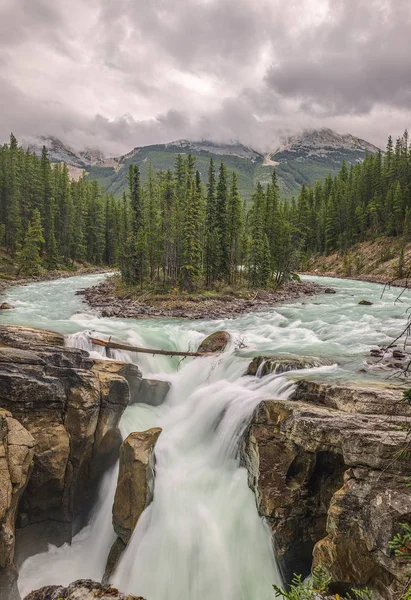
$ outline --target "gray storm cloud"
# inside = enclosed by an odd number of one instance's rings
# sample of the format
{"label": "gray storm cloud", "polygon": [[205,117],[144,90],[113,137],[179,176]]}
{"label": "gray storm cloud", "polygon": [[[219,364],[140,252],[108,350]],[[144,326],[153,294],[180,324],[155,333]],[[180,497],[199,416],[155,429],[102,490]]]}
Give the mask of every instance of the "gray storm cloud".
{"label": "gray storm cloud", "polygon": [[411,122],[411,60],[409,49],[411,5],[404,0],[259,0],[135,0],[4,0],[0,3],[0,138],[4,140],[12,130],[17,136],[54,135],[75,147],[96,146],[111,154],[123,153],[135,146],[181,138],[209,138],[219,141],[240,141],[261,150],[273,149],[280,137],[308,128],[327,127],[361,136],[378,145],[383,145],[389,133],[399,135]]}

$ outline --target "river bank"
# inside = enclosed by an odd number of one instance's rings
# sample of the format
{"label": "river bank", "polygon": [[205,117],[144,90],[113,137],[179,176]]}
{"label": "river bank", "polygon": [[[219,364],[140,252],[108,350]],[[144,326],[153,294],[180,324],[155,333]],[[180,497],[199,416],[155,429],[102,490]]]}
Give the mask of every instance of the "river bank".
{"label": "river bank", "polygon": [[41,275],[17,277],[8,279],[0,279],[0,296],[4,294],[5,290],[11,287],[30,284],[69,278],[84,275],[111,273],[113,270],[106,267],[79,267],[74,271],[56,270],[47,272]]}
{"label": "river bank", "polygon": [[330,277],[342,279],[349,279],[398,287],[410,287],[411,243],[406,244],[399,238],[382,237],[373,241],[358,243],[345,253],[334,252],[327,255],[314,255],[308,261],[302,274],[321,277]]}
{"label": "river bank", "polygon": [[374,283],[394,287],[411,289],[411,280],[403,278],[401,279],[393,279],[388,276],[378,275],[369,275],[365,274],[357,275],[346,275],[333,271],[319,272],[318,269],[301,272],[300,275],[312,276],[326,278],[332,278],[344,280],[348,280],[361,281],[367,283]]}
{"label": "river bank", "polygon": [[241,296],[223,294],[211,296],[205,295],[172,296],[142,295],[141,299],[137,300],[123,295],[118,291],[116,278],[108,278],[100,284],[81,291],[86,302],[93,308],[99,311],[103,317],[138,318],[183,318],[191,320],[202,319],[214,319],[229,318],[254,311],[271,307],[285,301],[293,301],[305,296],[308,296],[323,292],[325,288],[313,282],[303,281],[289,283],[279,290],[275,291],[269,290],[251,291]]}

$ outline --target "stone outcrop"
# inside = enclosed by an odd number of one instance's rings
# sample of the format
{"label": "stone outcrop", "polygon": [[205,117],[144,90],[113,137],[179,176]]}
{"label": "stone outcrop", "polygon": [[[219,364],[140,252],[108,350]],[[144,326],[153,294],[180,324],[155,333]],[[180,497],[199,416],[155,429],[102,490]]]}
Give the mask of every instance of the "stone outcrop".
{"label": "stone outcrop", "polygon": [[162,430],[161,428],[153,428],[147,431],[131,433],[121,445],[119,471],[116,492],[113,507],[113,527],[118,536],[112,546],[107,560],[105,572],[103,578],[103,583],[108,584],[127,545],[143,511],[152,502],[154,489],[154,470],[155,462],[154,451],[155,445]]}
{"label": "stone outcrop", "polygon": [[171,387],[170,383],[166,381],[158,380],[146,379],[142,378],[138,391],[132,397],[130,401],[131,405],[138,403],[144,403],[153,406],[159,406],[163,403]]}
{"label": "stone outcrop", "polygon": [[381,385],[359,387],[301,381],[290,400],[268,400],[259,405],[245,438],[244,460],[249,472],[249,485],[255,491],[258,510],[265,517],[273,530],[281,569],[288,582],[294,572],[308,574],[312,563],[323,565],[331,575],[337,589],[343,590],[348,585],[366,585],[374,589],[374,598],[390,599],[407,581],[407,568],[389,551],[388,542],[399,529],[399,523],[411,520],[411,498],[405,477],[411,476],[411,463],[394,457],[406,444],[406,433],[399,427],[411,414],[411,407],[402,401],[402,390],[397,387]]}
{"label": "stone outcrop", "polygon": [[46,330],[14,325],[0,325],[0,346],[8,346],[23,349],[31,349],[36,346],[54,346],[59,347],[64,346],[64,336],[58,333]]}
{"label": "stone outcrop", "polygon": [[118,480],[113,509],[113,522],[114,530],[122,541],[127,545],[142,512],[152,500],[154,485],[154,448],[162,428],[154,428],[147,431],[131,433],[122,444],[120,450],[120,462]]}
{"label": "stone outcrop", "polygon": [[147,379],[143,378],[141,373],[137,366],[131,363],[126,363],[118,361],[94,360],[94,362],[99,371],[109,374],[116,374],[126,379],[129,385],[130,393],[130,398],[129,405],[143,403],[154,406],[158,406],[163,403],[170,389],[171,385],[168,381]]}
{"label": "stone outcrop", "polygon": [[47,586],[32,592],[25,597],[25,600],[96,600],[97,597],[100,600],[145,600],[141,597],[137,597],[129,594],[123,594],[116,589],[108,585],[104,585],[90,580],[79,580],[66,587],[62,586]]}
{"label": "stone outcrop", "polygon": [[34,448],[34,439],[30,434],[18,421],[11,417],[11,412],[0,409],[0,597],[11,598],[16,592],[15,582],[16,578],[16,572],[13,565],[15,541],[15,523],[18,503],[28,481],[33,466]]}
{"label": "stone outcrop", "polygon": [[[9,446],[8,455],[15,466],[9,471],[14,494],[10,511],[14,515],[19,497],[16,566],[29,555],[46,549],[48,543],[60,544],[69,540],[86,515],[93,499],[101,473],[117,461],[121,438],[117,425],[130,399],[129,385],[136,377],[140,384],[141,375],[136,366],[117,363],[109,368],[101,361],[93,361],[84,350],[64,347],[64,337],[53,332],[13,326],[0,326],[0,406],[3,410],[2,422],[9,422],[10,432],[7,437]],[[26,480],[18,485],[17,458],[23,460],[25,451],[27,463],[33,462],[32,472],[25,490]],[[16,438],[17,431],[31,441],[30,453],[25,445],[9,441]],[[6,534],[0,529],[0,549],[8,543]],[[0,495],[10,499],[9,489],[1,484]],[[26,463],[19,470],[26,473]],[[13,520],[5,515],[6,524]]]}
{"label": "stone outcrop", "polygon": [[333,364],[331,361],[310,356],[305,357],[293,356],[277,356],[256,356],[250,363],[245,374],[248,375],[262,377],[274,373],[279,374],[290,371],[306,369],[324,366],[329,366]]}
{"label": "stone outcrop", "polygon": [[197,352],[210,353],[215,353],[222,352],[225,350],[231,339],[230,333],[223,331],[218,331],[211,334],[202,342],[198,348]]}

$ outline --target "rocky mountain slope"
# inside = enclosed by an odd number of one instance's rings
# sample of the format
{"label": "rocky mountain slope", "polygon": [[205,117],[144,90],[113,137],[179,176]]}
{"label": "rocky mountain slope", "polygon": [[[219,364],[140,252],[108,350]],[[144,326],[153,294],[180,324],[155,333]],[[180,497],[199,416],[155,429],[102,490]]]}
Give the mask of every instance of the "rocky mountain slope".
{"label": "rocky mountain slope", "polygon": [[350,135],[340,135],[327,128],[316,131],[310,131],[287,139],[273,152],[265,155],[239,143],[222,144],[209,141],[197,141],[179,140],[164,144],[157,144],[135,148],[121,157],[107,158],[98,150],[89,149],[79,152],[73,150],[54,137],[40,137],[25,144],[28,148],[40,155],[43,144],[47,147],[52,162],[64,162],[73,168],[81,170],[71,174],[78,177],[84,171],[118,197],[127,189],[127,172],[130,164],[139,164],[144,179],[150,161],[155,170],[173,168],[178,154],[192,153],[196,159],[196,165],[205,180],[211,156],[217,165],[223,159],[229,169],[237,172],[241,194],[246,199],[250,198],[258,181],[264,184],[269,182],[273,168],[276,167],[282,192],[286,197],[297,194],[302,184],[309,184],[319,179],[325,178],[329,172],[336,174],[344,160],[350,165],[363,160],[366,154],[377,152],[378,148],[368,142]]}

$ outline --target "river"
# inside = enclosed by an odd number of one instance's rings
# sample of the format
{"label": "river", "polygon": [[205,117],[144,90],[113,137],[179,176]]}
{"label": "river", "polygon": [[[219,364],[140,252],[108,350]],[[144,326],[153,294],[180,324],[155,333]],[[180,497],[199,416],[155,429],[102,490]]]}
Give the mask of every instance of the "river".
{"label": "river", "polygon": [[[79,289],[102,281],[103,275],[87,275],[11,288],[4,297],[16,309],[0,313],[0,322],[52,329],[68,334],[68,345],[91,349],[83,332],[90,330],[136,345],[170,349],[194,349],[207,334],[222,328],[232,334],[232,345],[221,357],[180,360],[171,357],[116,353],[116,357],[138,364],[144,375],[172,382],[171,389],[163,406],[134,405],[126,410],[121,422],[122,436],[156,426],[163,427],[156,449],[156,478],[154,500],[142,515],[112,581],[121,591],[143,596],[148,600],[273,600],[272,583],[282,583],[272,551],[269,533],[256,511],[254,496],[248,487],[246,470],[239,465],[237,450],[240,438],[255,408],[263,398],[287,397],[293,389],[293,374],[262,377],[242,377],[253,355],[314,356],[327,359],[331,365],[305,371],[303,375],[349,380],[382,376],[377,370],[371,375],[359,374],[372,346],[389,342],[402,329],[411,297],[409,291],[396,304],[397,290],[389,290],[381,297],[382,285],[355,281],[320,278],[310,278],[335,289],[337,294],[322,294],[236,318],[216,321],[128,320],[97,317],[74,292]],[[116,469],[105,475],[90,523],[74,539],[72,544],[58,548],[50,546],[48,552],[28,558],[20,570],[19,586],[22,596],[43,585],[66,584],[80,578],[101,579],[109,549],[115,537],[111,524],[111,512],[117,474]],[[358,306],[361,299],[373,301],[372,306]]]}

